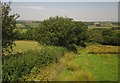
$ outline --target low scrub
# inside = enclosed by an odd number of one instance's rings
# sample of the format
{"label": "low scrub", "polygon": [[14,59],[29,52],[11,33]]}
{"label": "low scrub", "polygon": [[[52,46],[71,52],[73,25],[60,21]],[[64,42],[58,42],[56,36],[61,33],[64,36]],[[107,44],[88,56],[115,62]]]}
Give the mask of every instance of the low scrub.
{"label": "low scrub", "polygon": [[42,68],[40,67],[46,66],[51,63],[56,62],[59,60],[57,59],[64,55],[64,48],[58,47],[48,46],[50,47],[43,47],[42,49],[30,50],[22,54],[18,54],[12,55],[6,58],[6,56],[3,60],[3,68],[2,66],[3,70],[2,68],[3,72],[3,76],[2,74],[3,81],[13,81],[24,80],[23,78],[25,75],[30,73],[33,72],[37,71],[37,69]]}

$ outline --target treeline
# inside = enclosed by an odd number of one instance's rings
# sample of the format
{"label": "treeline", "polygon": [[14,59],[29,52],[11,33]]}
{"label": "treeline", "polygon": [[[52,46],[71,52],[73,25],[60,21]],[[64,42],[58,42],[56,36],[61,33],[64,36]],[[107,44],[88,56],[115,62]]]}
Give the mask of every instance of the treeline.
{"label": "treeline", "polygon": [[58,16],[54,17],[50,17],[50,18],[45,20],[41,22],[40,23],[39,27],[34,28],[30,27],[26,29],[22,29],[18,30],[18,35],[17,39],[20,40],[35,40],[42,44],[47,45],[65,46],[67,46],[73,44],[80,46],[85,46],[84,42],[96,42],[101,44],[110,45],[120,45],[120,41],[119,37],[120,35],[119,31],[119,27],[115,28],[114,27],[112,28],[106,29],[108,28],[102,28],[88,29],[86,23],[79,21],[73,21],[73,19],[65,17],[61,17]]}
{"label": "treeline", "polygon": [[103,28],[98,28],[90,30],[87,31],[87,35],[88,37],[87,42],[95,42],[105,45],[120,45],[120,40],[119,35],[120,37],[120,31],[118,30],[109,29]]}

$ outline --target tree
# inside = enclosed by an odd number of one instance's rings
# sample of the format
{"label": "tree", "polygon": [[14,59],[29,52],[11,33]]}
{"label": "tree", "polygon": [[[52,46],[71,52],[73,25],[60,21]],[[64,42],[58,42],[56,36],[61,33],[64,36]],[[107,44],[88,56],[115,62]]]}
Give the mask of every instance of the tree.
{"label": "tree", "polygon": [[120,37],[119,39],[120,34],[119,31],[115,30],[107,29],[103,31],[102,36],[103,34],[103,39],[102,44],[109,45],[120,45]]}
{"label": "tree", "polygon": [[81,45],[79,43],[82,41],[83,42],[85,38],[85,31],[87,30],[87,26],[83,25],[85,24],[81,22],[77,22],[73,21],[73,19],[65,17],[61,17],[57,16],[55,17],[51,17],[48,19],[43,21],[40,26],[36,29],[36,39],[40,44],[49,45],[65,46],[67,46],[71,44]]}
{"label": "tree", "polygon": [[14,14],[10,15],[10,10],[11,12],[10,3],[11,5],[10,1],[7,5],[7,3],[1,3],[2,7],[1,6],[2,10],[2,44],[3,52],[12,50],[13,44],[14,46],[14,42],[15,40],[17,35],[17,31],[15,30],[16,24],[16,19],[20,16],[18,14]]}

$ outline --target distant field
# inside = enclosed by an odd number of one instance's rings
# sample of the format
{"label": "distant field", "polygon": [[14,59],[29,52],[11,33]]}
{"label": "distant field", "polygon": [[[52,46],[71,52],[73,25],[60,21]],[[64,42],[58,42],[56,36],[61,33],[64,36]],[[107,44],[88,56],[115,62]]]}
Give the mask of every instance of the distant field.
{"label": "distant field", "polygon": [[16,46],[13,47],[15,48],[13,48],[15,52],[18,51],[26,51],[27,50],[40,48],[39,44],[37,42],[33,41],[15,41]]}
{"label": "distant field", "polygon": [[[38,27],[40,23],[26,22],[25,23],[17,23],[17,27],[19,27],[19,28],[21,27],[21,28],[24,28],[25,26],[29,26],[33,28],[35,28]],[[30,28],[28,27],[28,28]],[[26,27],[27,28],[27,27]]]}
{"label": "distant field", "polygon": [[87,48],[87,49],[89,53],[98,54],[120,54],[119,49],[118,49],[120,46],[116,46],[106,45],[95,45],[97,46],[93,45],[88,47]]}
{"label": "distant field", "polygon": [[111,27],[100,27],[92,25],[90,25],[89,24],[88,29],[100,28],[113,28]]}

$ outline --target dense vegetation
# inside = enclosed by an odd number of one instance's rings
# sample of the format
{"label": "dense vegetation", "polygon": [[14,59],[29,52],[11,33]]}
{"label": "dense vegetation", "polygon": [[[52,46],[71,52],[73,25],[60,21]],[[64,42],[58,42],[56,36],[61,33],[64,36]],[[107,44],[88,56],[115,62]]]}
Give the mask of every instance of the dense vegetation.
{"label": "dense vegetation", "polygon": [[88,40],[86,41],[91,42],[95,42],[105,45],[112,45],[119,46],[120,44],[120,40],[119,35],[120,37],[120,31],[118,30],[107,29],[103,29],[99,28],[101,29],[98,28],[96,29],[88,30],[87,32]]}
{"label": "dense vegetation", "polygon": [[34,37],[35,29],[27,28],[29,29],[17,29],[18,31],[17,35],[18,33],[18,37],[15,39],[20,40],[34,40]]}
{"label": "dense vegetation", "polygon": [[3,61],[4,65],[3,66],[3,77],[2,75],[3,81],[11,81],[24,80],[24,76],[27,74],[32,73],[30,72],[35,72],[40,68],[47,66],[49,64],[54,62],[55,63],[57,62],[60,57],[64,55],[64,48],[59,47],[55,47],[51,46],[53,47],[43,47],[39,49],[31,50],[29,50],[23,53],[19,53],[19,52],[13,55],[4,57]]}
{"label": "dense vegetation", "polygon": [[119,39],[120,35],[120,31],[116,30],[111,30],[107,29],[103,31],[102,34],[103,40],[102,44],[109,45],[114,45],[119,46],[120,44],[120,37]]}

